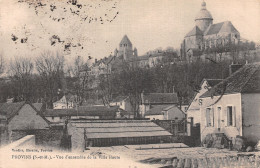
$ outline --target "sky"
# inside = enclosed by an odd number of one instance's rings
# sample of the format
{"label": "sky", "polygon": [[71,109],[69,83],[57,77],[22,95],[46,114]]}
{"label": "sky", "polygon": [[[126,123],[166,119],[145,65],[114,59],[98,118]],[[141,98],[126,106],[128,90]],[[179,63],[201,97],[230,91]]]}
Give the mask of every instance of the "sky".
{"label": "sky", "polygon": [[[99,59],[112,54],[122,38],[126,34],[132,43],[138,50],[138,55],[143,55],[148,51],[161,47],[163,48],[172,47],[178,50],[184,37],[195,25],[194,19],[201,7],[202,0],[77,0],[77,6],[73,5],[66,0],[41,0],[42,6],[33,2],[37,0],[0,0],[0,52],[7,60],[14,59],[18,57],[26,57],[34,59],[42,53],[46,51],[58,52],[65,55],[65,58],[70,62],[75,56],[80,56],[86,59],[90,56]],[[254,41],[260,44],[260,0],[204,0],[207,4],[207,8],[213,16],[213,23],[227,21],[231,21],[239,32],[242,38]]]}

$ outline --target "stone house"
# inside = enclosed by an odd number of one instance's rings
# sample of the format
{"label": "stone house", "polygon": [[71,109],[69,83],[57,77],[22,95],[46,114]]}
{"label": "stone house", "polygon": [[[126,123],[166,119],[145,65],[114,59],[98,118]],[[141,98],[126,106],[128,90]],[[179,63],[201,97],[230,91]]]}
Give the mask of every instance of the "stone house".
{"label": "stone house", "polygon": [[7,121],[6,124],[6,128],[4,133],[5,137],[3,137],[7,140],[11,140],[12,138],[12,131],[23,130],[29,130],[44,129],[49,127],[49,122],[46,118],[42,116],[40,109],[41,109],[41,105],[37,104],[34,106],[33,104],[25,102],[20,102],[16,103],[2,103],[0,106],[0,114],[4,116],[6,116]]}
{"label": "stone house", "polygon": [[260,77],[260,63],[247,64],[245,65],[230,76],[210,89],[210,90],[200,96],[200,100],[201,124],[200,130],[201,134],[201,140],[203,140],[207,134],[218,133],[224,133],[229,139],[233,140],[237,135],[242,136],[246,138],[248,142],[257,143],[260,139],[260,133],[259,129],[260,121]]}

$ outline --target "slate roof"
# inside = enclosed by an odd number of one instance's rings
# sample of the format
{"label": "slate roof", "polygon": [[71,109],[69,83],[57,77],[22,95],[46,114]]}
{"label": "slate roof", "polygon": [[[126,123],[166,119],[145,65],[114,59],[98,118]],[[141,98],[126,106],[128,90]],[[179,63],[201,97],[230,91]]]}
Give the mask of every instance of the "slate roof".
{"label": "slate roof", "polygon": [[162,111],[166,108],[170,106],[168,105],[154,105],[150,107],[152,108],[145,113],[146,116],[151,115],[162,115]]}
{"label": "slate roof", "polygon": [[40,110],[37,110],[42,108],[42,103],[35,103],[33,104],[27,103],[24,101],[20,102],[14,103],[1,103],[0,106],[0,114],[5,115],[7,118],[9,120],[13,118],[25,104],[29,104],[48,124],[49,122],[46,118],[42,116],[42,113],[40,113]]}
{"label": "slate roof", "polygon": [[196,26],[184,37],[194,36],[201,35],[202,37],[203,33],[200,29],[198,29],[200,28]]}
{"label": "slate roof", "polygon": [[6,116],[8,120],[17,114],[22,107],[24,106],[25,102],[24,100],[23,102],[11,103],[1,103],[0,106],[0,113],[4,115],[6,115]]}
{"label": "slate roof", "polygon": [[119,107],[117,106],[110,107],[104,106],[79,106],[78,109],[47,109],[43,112],[43,116],[47,117],[68,116],[115,116],[117,111],[119,110]]}
{"label": "slate roof", "polygon": [[236,29],[230,21],[224,21],[226,22],[222,22],[215,24],[213,24],[208,27],[204,33],[204,35],[209,35],[221,33],[238,33],[237,29]]}
{"label": "slate roof", "polygon": [[143,93],[143,97],[144,99],[142,103],[147,104],[177,104],[178,102],[178,98],[176,93]]}
{"label": "slate roof", "polygon": [[242,93],[260,93],[260,62],[256,62],[258,63],[247,64],[245,65],[230,76],[218,84],[202,95],[201,94],[200,98],[215,96],[218,96],[222,94]]}
{"label": "slate roof", "polygon": [[171,136],[172,134],[150,121],[140,120],[142,121],[132,120],[124,120],[126,121],[118,120],[111,120],[109,121],[91,121],[79,122],[73,121],[72,120],[71,125],[79,128],[85,128],[85,133],[86,137],[90,139],[99,138],[114,138],[133,137],[137,137],[158,136]]}

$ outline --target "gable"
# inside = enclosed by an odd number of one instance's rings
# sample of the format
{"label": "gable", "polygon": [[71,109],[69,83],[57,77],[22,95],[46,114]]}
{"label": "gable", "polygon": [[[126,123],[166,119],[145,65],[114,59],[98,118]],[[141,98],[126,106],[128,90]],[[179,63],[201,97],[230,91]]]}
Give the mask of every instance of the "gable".
{"label": "gable", "polygon": [[9,122],[8,125],[8,129],[11,130],[17,130],[36,129],[43,129],[49,126],[46,120],[38,114],[36,110],[29,104],[25,104],[18,112]]}

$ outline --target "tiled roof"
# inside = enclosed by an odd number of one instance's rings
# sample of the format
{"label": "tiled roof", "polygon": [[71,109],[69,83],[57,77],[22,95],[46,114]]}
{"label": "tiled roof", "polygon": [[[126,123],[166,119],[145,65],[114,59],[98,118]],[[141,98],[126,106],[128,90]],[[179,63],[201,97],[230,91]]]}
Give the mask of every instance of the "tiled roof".
{"label": "tiled roof", "polygon": [[143,97],[144,99],[142,103],[147,104],[177,104],[178,102],[178,98],[176,93],[143,93]]}
{"label": "tiled roof", "polygon": [[205,79],[209,85],[211,87],[212,87],[221,82],[223,80],[221,79]]}
{"label": "tiled roof", "polygon": [[43,112],[43,115],[46,117],[54,116],[52,117],[59,116],[115,116],[116,112],[120,109],[119,108],[118,106],[109,107],[105,106],[81,106],[76,109],[48,109]]}
{"label": "tiled roof", "polygon": [[201,35],[202,37],[203,33],[196,25],[185,37],[193,36],[200,35]]}
{"label": "tiled roof", "polygon": [[136,137],[157,136],[172,136],[169,132],[150,121],[127,120],[123,121],[117,120],[111,120],[109,121],[95,121],[77,122],[79,123],[75,122],[72,121],[72,126],[83,128],[85,128],[85,133],[86,137],[91,139],[94,138],[113,138],[132,137]]}
{"label": "tiled roof", "polygon": [[205,32],[204,35],[209,35],[221,33],[231,33],[238,32],[237,30],[230,21],[225,21],[227,22],[222,22],[215,24],[210,25]]}
{"label": "tiled roof", "polygon": [[168,105],[152,105],[150,110],[149,110],[145,113],[146,117],[148,115],[162,115],[162,111],[166,108],[170,106]]}
{"label": "tiled roof", "polygon": [[206,97],[217,96],[222,94],[241,93],[260,93],[260,62],[256,62],[258,63],[249,64],[245,65],[230,76],[212,88],[201,96],[199,97],[203,98]]}
{"label": "tiled roof", "polygon": [[6,115],[8,120],[17,114],[22,107],[24,106],[25,102],[24,100],[23,102],[11,103],[4,103],[0,104],[0,114]]}

